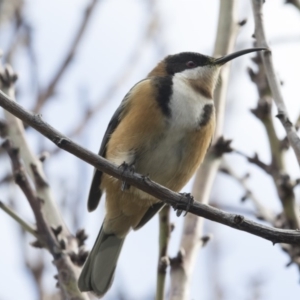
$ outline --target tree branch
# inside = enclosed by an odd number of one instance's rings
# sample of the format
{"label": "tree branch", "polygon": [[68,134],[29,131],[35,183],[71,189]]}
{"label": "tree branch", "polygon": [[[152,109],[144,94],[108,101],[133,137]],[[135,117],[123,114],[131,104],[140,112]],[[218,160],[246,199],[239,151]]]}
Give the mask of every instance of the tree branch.
{"label": "tree branch", "polygon": [[258,103],[256,108],[250,110],[262,123],[265,128],[267,135],[269,143],[270,151],[272,155],[272,167],[275,169],[282,170],[284,169],[283,150],[284,150],[278,137],[276,133],[274,124],[272,116],[272,97],[269,85],[267,79],[264,66],[260,55],[256,53],[256,57],[252,59],[257,66],[257,73],[252,68],[248,68],[248,73],[252,82],[255,84],[259,97]]}
{"label": "tree branch", "polygon": [[244,153],[238,150],[234,150],[233,152],[245,158],[249,162],[255,165],[265,172],[267,173],[265,174],[271,175],[271,166],[262,161],[259,157],[257,153],[254,154],[253,157],[251,157]]}
{"label": "tree branch", "polygon": [[[184,263],[186,254],[185,249],[181,248],[178,252],[176,257],[170,259],[171,271],[171,288],[170,286],[171,295],[172,299],[177,300],[182,300],[183,292],[182,286],[183,285],[177,284],[181,282],[184,283],[184,288],[186,285],[186,289],[188,289],[187,282],[188,284],[189,280],[187,277],[187,273],[185,271],[185,265]],[[201,238],[200,237],[198,243],[201,245],[198,247],[204,247],[207,243],[207,242],[211,240],[212,236],[213,235],[208,235]]]}
{"label": "tree branch", "polygon": [[57,268],[60,287],[65,299],[80,300],[87,300],[86,296],[80,292],[77,286],[76,272],[69,256],[64,252],[66,244],[64,240],[59,240],[58,236],[61,231],[62,227],[59,229],[54,229],[49,226],[43,214],[41,207],[44,205],[43,200],[38,198],[32,188],[27,175],[24,171],[23,167],[20,161],[19,153],[18,149],[12,148],[11,141],[7,140],[1,145],[7,152],[11,160],[16,183],[17,183],[26,197],[30,205],[36,219],[37,227],[38,244],[47,248],[54,258],[54,263]]}
{"label": "tree branch", "polygon": [[[281,122],[286,132],[289,141],[293,149],[299,164],[300,164],[300,139],[296,131],[294,126],[291,122],[289,118],[285,103],[281,92],[280,85],[279,81],[275,73],[272,57],[272,53],[270,49],[270,51],[266,51],[262,54],[264,66],[274,101],[277,107],[278,111],[277,116]],[[263,21],[263,13],[262,8],[264,0],[252,0],[253,11],[255,24],[255,35],[257,42],[257,47],[265,47],[271,49],[267,43]]]}
{"label": "tree branch", "polygon": [[39,112],[44,104],[47,100],[49,98],[53,95],[57,86],[59,82],[73,58],[74,57],[79,44],[84,34],[88,24],[91,16],[99,0],[91,0],[86,9],[81,23],[73,41],[61,65],[51,80],[49,84],[46,89],[39,94],[35,105],[33,109],[34,112]]}
{"label": "tree branch", "polygon": [[171,231],[170,216],[170,206],[165,206],[159,213],[159,252],[157,276],[156,295],[156,300],[165,300],[165,285],[167,269],[169,265],[168,249]]}
{"label": "tree branch", "polygon": [[[39,240],[41,239],[40,234],[43,232],[42,239],[53,256],[57,261],[63,261],[63,263],[57,265],[58,273],[58,277],[61,289],[67,299],[87,299],[87,296],[79,291],[77,287],[77,277],[79,270],[72,262],[70,257],[65,253],[78,253],[78,243],[76,238],[71,234],[66,225],[53,198],[51,191],[46,179],[40,160],[36,158],[29,147],[25,137],[23,123],[5,109],[4,114],[7,121],[7,136],[12,142],[14,147],[20,151],[20,155],[24,164],[24,170],[18,165],[15,151],[10,150],[11,146],[7,148],[9,154],[14,165],[15,170],[19,170],[18,182],[31,205],[33,211],[37,222],[37,230],[39,234]],[[13,85],[17,77],[10,67],[6,66],[4,70],[0,69],[0,85],[7,94],[11,96],[11,103],[14,102],[14,89]],[[60,228],[60,243],[55,243],[51,232],[51,228]],[[28,173],[35,187],[35,191],[31,186],[27,177]],[[63,247],[65,252],[61,251],[59,247]],[[65,278],[69,279],[64,283]]]}
{"label": "tree branch", "polygon": [[262,225],[247,219],[240,215],[227,213],[207,205],[195,202],[189,205],[187,200],[182,194],[176,193],[152,181],[146,176],[135,173],[133,174],[125,173],[117,166],[111,163],[98,155],[93,153],[70,140],[41,119],[41,115],[35,115],[27,111],[0,90],[0,106],[8,111],[45,136],[59,147],[63,149],[100,170],[112,176],[138,188],[147,193],[174,207],[179,210],[184,210],[188,207],[190,212],[196,215],[225,225],[233,228],[253,234],[268,240],[274,243],[286,243],[295,244],[300,243],[300,232],[296,230],[289,230],[277,229]]}
{"label": "tree branch", "polygon": [[1,201],[0,202],[0,208],[10,216],[18,223],[20,224],[23,229],[27,232],[31,234],[37,238],[37,233],[35,229],[29,224],[25,221],[16,213],[9,207],[6,205]]}
{"label": "tree branch", "polygon": [[[271,164],[266,166],[265,170],[272,178],[277,191],[278,196],[282,204],[287,222],[290,228],[296,229],[300,227],[300,222],[298,214],[298,208],[294,191],[292,185],[289,184],[289,177],[285,165],[284,157],[285,149],[283,146],[282,142],[277,136],[274,125],[272,115],[272,97],[264,66],[260,55],[258,54],[253,60],[259,69],[255,73],[252,69],[248,69],[248,72],[253,83],[256,85],[259,96],[258,106],[250,111],[260,120],[265,128],[267,134],[272,160]],[[256,163],[260,162],[257,155],[253,158],[257,158]],[[264,165],[260,163],[260,168]]]}
{"label": "tree branch", "polygon": [[49,250],[55,258],[59,255],[60,250],[60,246],[57,241],[50,227],[46,222],[41,209],[42,203],[42,199],[37,198],[30,184],[27,176],[25,173],[20,161],[19,152],[17,148],[12,148],[12,143],[8,140],[7,140],[1,145],[7,152],[11,160],[12,164],[15,181],[19,186],[25,195],[31,207],[36,219],[37,223],[37,231],[39,238],[42,242]]}
{"label": "tree branch", "polygon": [[246,176],[241,177],[237,175],[231,166],[223,161],[222,168],[219,170],[228,175],[232,177],[235,181],[239,183],[245,191],[245,198],[248,197],[251,199],[256,208],[258,217],[268,222],[273,225],[274,223],[275,215],[272,211],[261,204],[261,203],[255,196],[248,186],[246,181],[248,177]]}
{"label": "tree branch", "polygon": [[[4,115],[6,119],[7,127],[6,134],[13,144],[14,147],[19,149],[24,165],[26,171],[34,182],[35,176],[31,166],[35,165],[40,177],[42,178],[44,182],[48,182],[45,176],[41,162],[33,153],[26,139],[23,123],[18,119],[7,111],[4,111]],[[71,235],[60,213],[53,196],[51,190],[47,184],[42,185],[36,186],[36,191],[39,198],[44,200],[44,207],[43,205],[44,214],[49,224],[54,227],[63,226],[63,233],[70,238]],[[6,66],[3,70],[0,65],[0,86],[4,93],[7,94],[14,102],[14,82],[18,78],[10,66]]]}

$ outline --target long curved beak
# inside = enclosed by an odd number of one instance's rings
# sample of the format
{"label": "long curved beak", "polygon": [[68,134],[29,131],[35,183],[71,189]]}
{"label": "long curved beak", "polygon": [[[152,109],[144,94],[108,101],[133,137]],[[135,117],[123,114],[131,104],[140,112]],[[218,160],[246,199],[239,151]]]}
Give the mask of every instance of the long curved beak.
{"label": "long curved beak", "polygon": [[247,49],[239,51],[236,52],[222,57],[220,58],[215,59],[214,64],[218,65],[222,65],[240,56],[253,52],[262,51],[262,50],[269,51],[269,49],[265,48],[249,48],[251,49]]}

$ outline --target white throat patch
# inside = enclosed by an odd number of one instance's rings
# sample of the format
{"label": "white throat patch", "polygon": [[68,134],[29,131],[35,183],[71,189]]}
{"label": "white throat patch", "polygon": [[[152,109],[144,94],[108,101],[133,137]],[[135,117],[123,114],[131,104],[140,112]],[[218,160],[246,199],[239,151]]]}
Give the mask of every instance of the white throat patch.
{"label": "white throat patch", "polygon": [[192,70],[188,70],[181,73],[178,73],[173,76],[173,93],[171,97],[170,105],[171,111],[171,125],[173,128],[176,127],[184,129],[194,129],[199,128],[199,124],[203,115],[203,110],[206,105],[213,105],[213,100],[205,97],[200,93],[195,90],[190,84],[189,79],[193,79],[190,77],[196,75],[190,71],[199,72],[194,69]]}

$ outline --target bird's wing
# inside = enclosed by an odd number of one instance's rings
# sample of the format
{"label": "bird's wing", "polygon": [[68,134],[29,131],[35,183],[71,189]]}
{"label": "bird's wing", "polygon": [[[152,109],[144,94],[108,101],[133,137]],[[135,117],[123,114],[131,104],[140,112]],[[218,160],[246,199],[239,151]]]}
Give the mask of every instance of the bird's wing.
{"label": "bird's wing", "polygon": [[165,206],[165,203],[161,202],[159,202],[154,204],[150,207],[149,208],[144,215],[141,220],[135,228],[134,226],[134,230],[137,230],[144,226],[151,218]]}
{"label": "bird's wing", "polygon": [[[100,149],[98,153],[102,157],[106,158],[106,148],[111,136],[119,124],[126,113],[126,105],[127,101],[130,97],[131,92],[144,80],[142,80],[135,85],[125,96],[120,105],[115,112],[110,121],[107,128],[102,141]],[[96,209],[99,203],[102,194],[102,190],[100,188],[101,181],[102,175],[102,171],[94,169],[94,173],[90,188],[87,205],[90,212]]]}

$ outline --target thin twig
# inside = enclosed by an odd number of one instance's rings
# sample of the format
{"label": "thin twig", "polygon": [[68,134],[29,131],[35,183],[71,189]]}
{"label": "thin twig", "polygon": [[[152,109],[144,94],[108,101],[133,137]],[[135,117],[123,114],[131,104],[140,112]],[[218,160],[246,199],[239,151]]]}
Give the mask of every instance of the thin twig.
{"label": "thin twig", "polygon": [[[267,137],[268,137],[269,147],[272,159],[271,164],[265,168],[265,169],[272,178],[277,191],[278,196],[282,204],[283,209],[290,228],[297,229],[295,228],[300,228],[300,222],[298,214],[298,208],[296,204],[296,197],[292,185],[290,185],[285,164],[284,158],[285,148],[282,141],[278,137],[275,128],[272,115],[272,97],[264,66],[260,55],[258,54],[253,60],[257,66],[257,72],[249,68],[248,72],[252,81],[257,88],[259,98],[257,107],[251,110],[254,115],[261,121],[266,131]],[[256,162],[259,162],[261,168],[263,166],[256,155]],[[254,158],[253,161],[247,160],[251,162],[255,162]]]}
{"label": "thin twig", "polygon": [[235,153],[243,157],[249,161],[247,162],[249,162],[255,165],[265,172],[269,175],[271,174],[271,166],[262,161],[259,157],[257,153],[254,154],[253,157],[248,156],[248,155],[243,152],[239,150],[234,150],[234,154]]}
{"label": "thin twig", "polygon": [[272,115],[272,97],[270,87],[266,75],[264,66],[260,55],[256,53],[256,57],[252,59],[257,67],[257,71],[255,71],[251,68],[248,68],[248,73],[251,80],[256,86],[259,98],[258,102],[257,107],[250,110],[262,123],[265,128],[269,142],[269,146],[272,157],[272,168],[279,170],[284,170],[283,148],[281,144],[282,144],[278,137],[276,133]]}
{"label": "thin twig", "polygon": [[257,154],[252,157],[250,157],[244,153],[238,150],[234,150],[234,154],[235,153],[244,157],[251,163],[259,167],[269,175],[272,177],[278,196],[282,203],[285,214],[286,226],[284,226],[288,228],[299,229],[300,227],[299,222],[298,209],[295,198],[294,188],[298,184],[297,180],[293,182],[290,177],[290,176],[285,173],[280,172],[271,166],[266,164],[260,160]]}
{"label": "thin twig", "polygon": [[11,40],[8,48],[5,53],[4,58],[3,56],[4,61],[9,62],[11,61],[13,56],[18,48],[18,46],[24,42],[23,40],[24,38],[22,35],[22,30],[24,26],[23,7],[22,3],[20,1],[19,6],[15,8],[14,19],[15,23],[14,32],[11,36]]}
{"label": "thin twig", "polygon": [[169,265],[168,251],[168,247],[169,243],[171,230],[170,217],[170,206],[166,206],[159,212],[159,247],[158,270],[157,278],[156,293],[156,300],[165,300],[165,285],[167,269]]}
{"label": "thin twig", "polygon": [[[276,75],[272,58],[272,54],[271,50],[270,51],[266,51],[262,54],[264,66],[274,101],[277,107],[278,111],[277,116],[281,122],[286,132],[289,141],[293,149],[299,164],[300,164],[300,139],[296,131],[294,126],[290,120],[282,94],[279,81]],[[267,42],[263,21],[263,0],[252,0],[253,11],[255,24],[255,35],[257,42],[257,46],[261,47],[270,48]]]}
{"label": "thin twig", "polygon": [[276,243],[286,243],[295,244],[300,243],[300,232],[296,230],[287,230],[277,229],[262,225],[247,219],[240,215],[227,213],[204,204],[195,202],[191,205],[189,200],[185,201],[182,194],[176,193],[150,180],[147,176],[143,176],[139,174],[124,173],[119,167],[111,163],[107,160],[75,143],[63,135],[58,131],[42,120],[40,115],[35,115],[27,111],[14,101],[8,97],[0,90],[0,106],[7,110],[14,115],[45,136],[59,147],[74,155],[98,169],[114,177],[130,184],[172,206],[179,210],[186,210],[189,206],[189,212],[201,217],[226,225],[230,227],[256,235]]}
{"label": "thin twig", "polygon": [[38,236],[36,230],[29,224],[24,220],[16,213],[10,208],[1,201],[0,202],[0,208],[4,211],[10,216],[18,223],[20,224],[23,229],[37,238],[38,238]]}
{"label": "thin twig", "polygon": [[33,109],[34,112],[39,112],[43,106],[46,101],[54,94],[58,84],[71,62],[75,55],[79,44],[83,37],[90,19],[91,15],[99,1],[100,0],[91,0],[91,1],[86,8],[84,14],[82,21],[80,25],[73,41],[70,46],[69,50],[67,51],[66,55],[57,71],[54,75],[47,87],[40,93]]}
{"label": "thin twig", "polygon": [[[43,275],[45,272],[45,268],[46,268],[45,264],[44,257],[41,252],[39,256],[35,255],[33,257],[24,251],[23,253],[24,257],[24,262],[25,266],[32,275],[34,282],[38,295],[38,299],[47,299],[48,294],[45,290],[43,284]],[[23,234],[23,240],[20,242],[26,243],[25,239]],[[60,293],[60,291],[56,289],[55,293]]]}
{"label": "thin twig", "polygon": [[8,183],[12,181],[13,180],[13,176],[11,174],[7,174],[3,176],[0,180],[0,185]]}
{"label": "thin twig", "polygon": [[261,203],[253,193],[248,186],[247,182],[248,176],[238,176],[231,166],[228,164],[223,160],[222,165],[223,166],[219,169],[225,174],[231,176],[234,180],[240,184],[245,191],[245,197],[250,198],[253,203],[255,206],[258,213],[258,217],[268,222],[273,225],[275,217],[275,213],[261,204]]}

